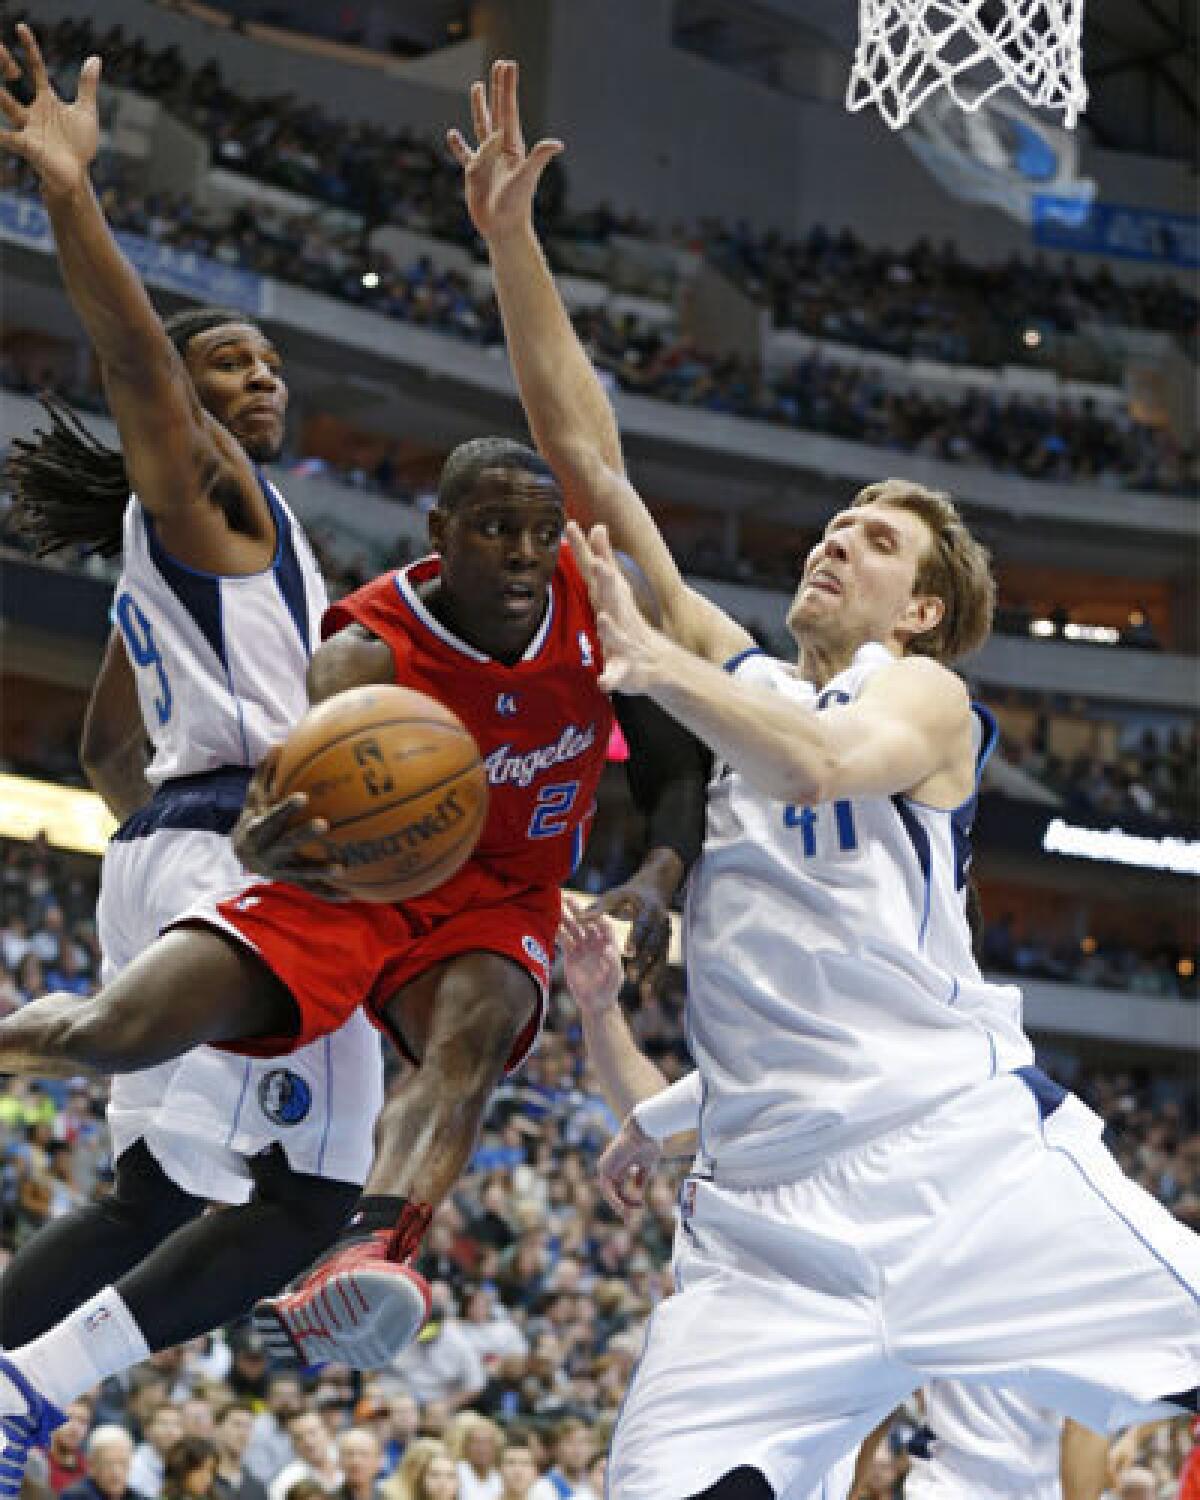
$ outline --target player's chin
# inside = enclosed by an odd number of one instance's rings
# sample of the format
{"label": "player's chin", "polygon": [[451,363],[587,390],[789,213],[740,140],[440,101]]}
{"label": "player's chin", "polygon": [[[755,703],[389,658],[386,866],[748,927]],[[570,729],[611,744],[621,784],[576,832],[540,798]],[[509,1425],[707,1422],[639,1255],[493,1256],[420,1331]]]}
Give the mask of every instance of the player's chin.
{"label": "player's chin", "polygon": [[248,455],[255,464],[274,463],[278,458],[283,448],[283,436],[281,430],[279,433],[243,435],[241,441]]}

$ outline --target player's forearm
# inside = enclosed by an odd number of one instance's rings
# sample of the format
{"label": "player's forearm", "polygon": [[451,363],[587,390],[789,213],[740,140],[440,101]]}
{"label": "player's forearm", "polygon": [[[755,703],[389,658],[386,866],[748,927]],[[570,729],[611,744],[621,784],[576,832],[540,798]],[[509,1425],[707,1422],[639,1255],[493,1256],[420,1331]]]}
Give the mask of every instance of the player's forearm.
{"label": "player's forearm", "polygon": [[642,1099],[631,1112],[633,1120],[646,1136],[661,1143],[680,1135],[694,1132],[698,1130],[702,1096],[702,1084],[698,1071],[692,1071],[656,1093]]}
{"label": "player's forearm", "polygon": [[818,716],[808,707],[757,687],[740,683],[724,671],[658,634],[653,678],[646,693],[713,750],[715,756],[741,772],[764,796],[792,803],[816,803],[826,800],[835,761]]}
{"label": "player's forearm", "polygon": [[1107,1437],[1068,1419],[1064,1423],[1061,1440],[1061,1480],[1063,1500],[1098,1500],[1108,1483],[1108,1463],[1109,1445]]}
{"label": "player's forearm", "polygon": [[583,1031],[587,1060],[597,1078],[606,1103],[617,1119],[624,1119],[638,1104],[668,1087],[666,1077],[640,1050],[619,1005],[614,1002],[598,1014],[583,1013]]}
{"label": "player's forearm", "polygon": [[521,232],[508,235],[488,246],[509,353],[520,394],[537,447],[559,476],[575,514],[584,522],[609,519],[593,512],[591,491],[581,466],[589,452],[618,474],[624,471],[618,429],[610,402],[575,331],[531,225]]}
{"label": "player's forearm", "polygon": [[55,237],[59,263],[66,289],[105,371],[137,379],[146,384],[173,366],[175,353],[137,273],[121,251],[103,213],[86,172],[71,190],[44,190],[43,195]]}

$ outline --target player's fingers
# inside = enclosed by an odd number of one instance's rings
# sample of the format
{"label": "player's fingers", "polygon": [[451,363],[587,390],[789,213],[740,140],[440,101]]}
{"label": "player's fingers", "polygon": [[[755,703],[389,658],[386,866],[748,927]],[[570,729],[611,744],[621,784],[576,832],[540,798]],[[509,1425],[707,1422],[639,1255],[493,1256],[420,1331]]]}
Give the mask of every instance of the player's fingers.
{"label": "player's fingers", "polygon": [[102,66],[100,57],[93,55],[86,58],[80,73],[77,95],[77,102],[90,109],[95,109]]}
{"label": "player's fingers", "polygon": [[523,156],[525,150],[519,115],[518,96],[518,67],[515,61],[507,60],[500,65],[499,87],[500,103],[500,113],[498,122],[502,132],[504,149],[511,154]]}
{"label": "player's fingers", "polygon": [[473,128],[475,132],[477,143],[480,144],[492,134],[492,122],[484,83],[478,80],[472,84],[470,91],[470,103]]}
{"label": "player's fingers", "polygon": [[247,834],[254,847],[260,851],[276,843],[285,833],[294,818],[299,815],[307,804],[307,796],[303,793],[294,793],[282,802],[276,804],[257,814],[251,821]]}
{"label": "player's fingers", "polygon": [[447,130],[445,138],[447,147],[451,154],[459,165],[465,168],[469,166],[474,159],[476,153],[470,148],[462,134],[456,127]]}
{"label": "player's fingers", "polygon": [[16,61],[8,47],[0,42],[0,74],[6,81],[11,82],[20,77],[21,73],[20,65]]}
{"label": "player's fingers", "polygon": [[25,22],[17,25],[17,33],[28,61],[32,81],[38,93],[49,87],[49,76],[41,50],[33,30]]}
{"label": "player's fingers", "polygon": [[544,140],[537,143],[529,153],[522,168],[522,174],[536,183],[552,159],[565,149],[563,143],[557,140]]}
{"label": "player's fingers", "polygon": [[[27,121],[28,111],[6,90],[0,88],[0,112],[15,129],[21,129]],[[24,154],[24,143],[10,132],[5,132],[0,138],[0,143],[17,154]]]}

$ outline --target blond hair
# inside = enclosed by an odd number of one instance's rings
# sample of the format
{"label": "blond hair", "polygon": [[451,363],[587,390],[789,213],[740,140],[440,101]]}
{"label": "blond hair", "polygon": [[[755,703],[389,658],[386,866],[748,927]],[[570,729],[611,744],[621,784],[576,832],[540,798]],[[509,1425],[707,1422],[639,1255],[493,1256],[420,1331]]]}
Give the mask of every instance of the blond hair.
{"label": "blond hair", "polygon": [[424,1481],[425,1473],[435,1458],[450,1457],[446,1446],[439,1438],[421,1437],[407,1445],[395,1472],[380,1486],[380,1493],[388,1500],[421,1500],[425,1492]]}
{"label": "blond hair", "polygon": [[914,596],[927,595],[940,599],[944,606],[942,618],[935,627],[912,637],[906,644],[906,654],[926,655],[947,664],[980,649],[990,634],[997,593],[987,550],[972,536],[950,496],[906,480],[890,478],[860,489],[851,503],[855,507],[877,502],[907,511],[922,520],[932,537],[918,565],[914,586]]}
{"label": "blond hair", "polygon": [[493,1437],[497,1455],[503,1443],[503,1434],[499,1425],[481,1414],[470,1410],[460,1412],[453,1418],[447,1429],[444,1441],[450,1456],[457,1460],[465,1459],[468,1441],[473,1433],[481,1429],[488,1431]]}

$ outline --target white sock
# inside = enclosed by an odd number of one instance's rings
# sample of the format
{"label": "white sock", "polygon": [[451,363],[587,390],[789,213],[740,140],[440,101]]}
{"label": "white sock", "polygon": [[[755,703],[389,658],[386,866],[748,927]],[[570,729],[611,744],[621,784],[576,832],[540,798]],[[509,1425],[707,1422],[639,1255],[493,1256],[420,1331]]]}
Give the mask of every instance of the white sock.
{"label": "white sock", "polygon": [[7,1356],[38,1391],[61,1409],[102,1381],[147,1359],[151,1352],[135,1320],[120,1295],[110,1285],[47,1332]]}

